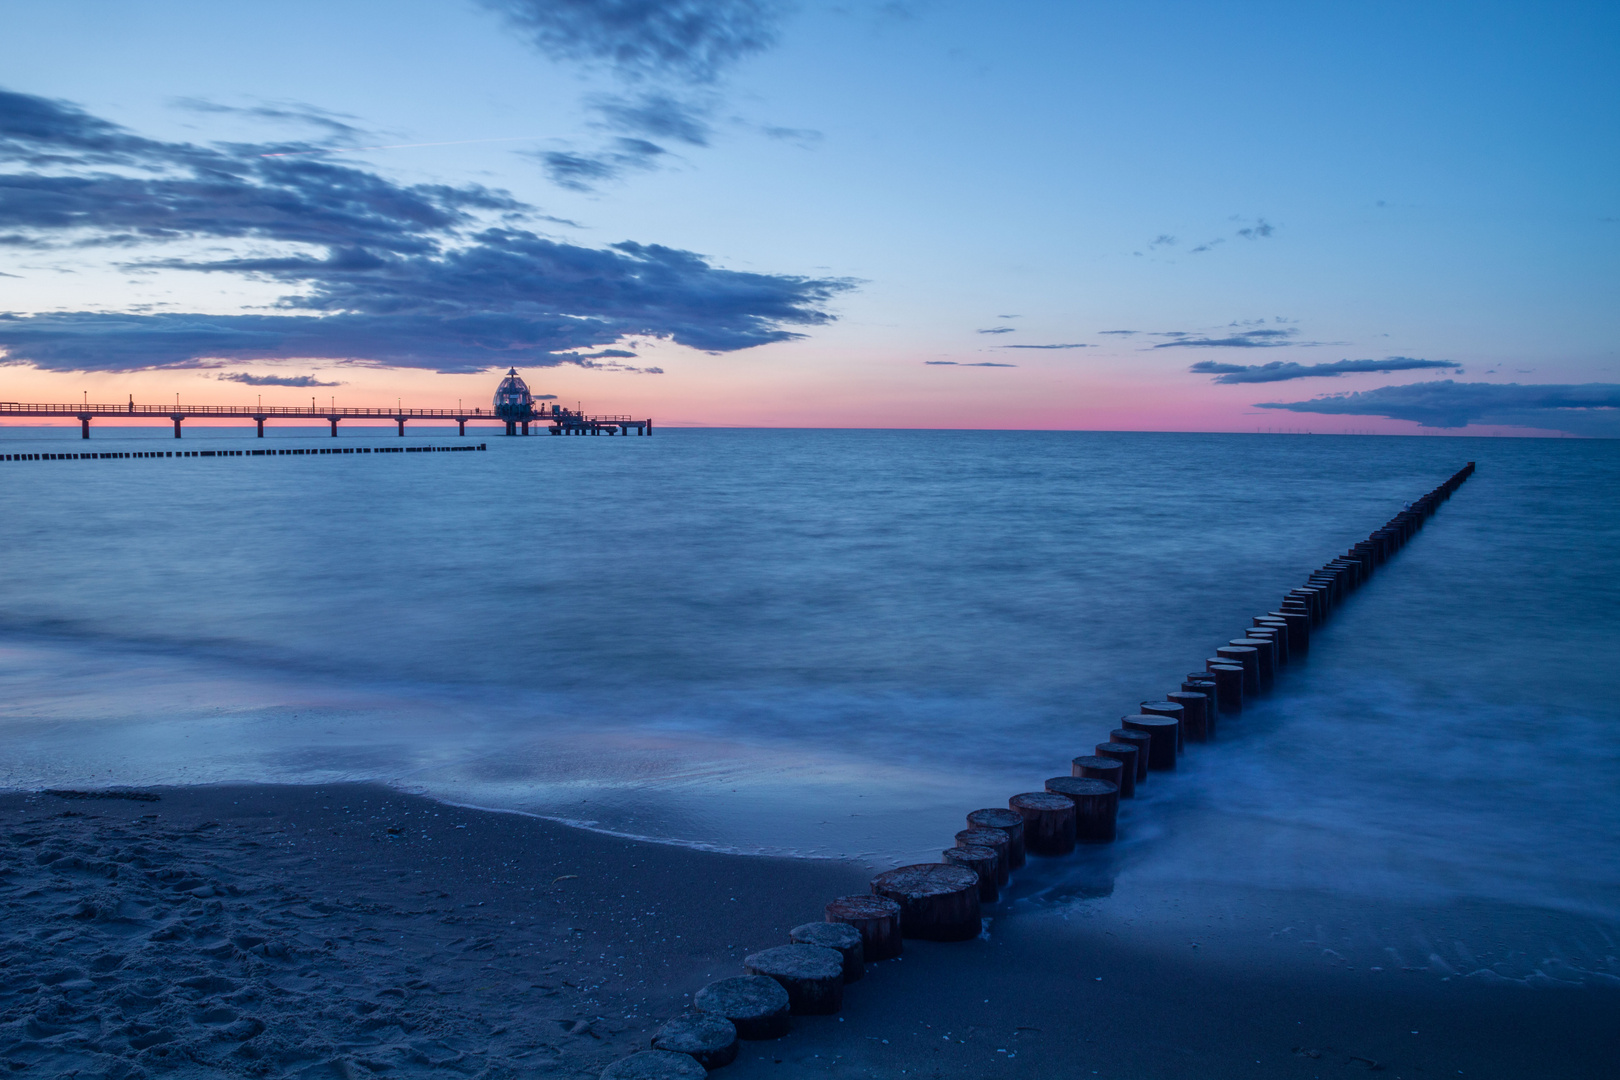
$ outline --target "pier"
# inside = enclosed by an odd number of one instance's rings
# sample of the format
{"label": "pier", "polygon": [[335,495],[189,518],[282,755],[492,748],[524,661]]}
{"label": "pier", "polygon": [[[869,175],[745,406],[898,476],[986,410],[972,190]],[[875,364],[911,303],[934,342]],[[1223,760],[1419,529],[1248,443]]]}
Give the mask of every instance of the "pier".
{"label": "pier", "polygon": [[468,422],[504,424],[505,435],[531,435],[531,427],[544,427],[551,435],[630,435],[632,428],[637,435],[651,436],[653,420],[622,415],[592,415],[555,405],[538,404],[513,368],[501,383],[491,409],[407,409],[301,406],[241,406],[137,405],[132,398],[125,404],[49,404],[0,402],[0,417],[74,418],[80,421],[82,439],[89,439],[92,419],[167,419],[173,422],[174,438],[182,438],[182,421],[195,418],[252,420],[257,424],[257,437],[264,437],[266,423],[272,420],[326,420],[330,425],[331,437],[336,438],[341,420],[394,420],[399,437],[404,437],[406,422],[419,420],[456,421],[459,436],[465,436]]}

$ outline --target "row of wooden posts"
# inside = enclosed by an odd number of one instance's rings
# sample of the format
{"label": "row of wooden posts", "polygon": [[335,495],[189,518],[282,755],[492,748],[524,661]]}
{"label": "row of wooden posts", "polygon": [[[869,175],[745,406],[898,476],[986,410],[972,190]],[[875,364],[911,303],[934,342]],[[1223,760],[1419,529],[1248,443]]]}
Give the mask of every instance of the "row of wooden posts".
{"label": "row of wooden posts", "polygon": [[743,975],[710,983],[695,994],[692,1009],[662,1025],[651,1049],[610,1064],[602,1080],[656,1080],[697,1076],[735,1060],[739,1040],[773,1039],[787,1033],[791,1015],[826,1015],[840,1011],[845,986],[864,977],[866,964],[900,956],[904,938],[961,942],[981,935],[983,906],[994,903],[1027,856],[1061,857],[1082,844],[1104,844],[1115,840],[1119,799],[1132,797],[1152,772],[1174,770],[1188,740],[1201,743],[1214,737],[1218,718],[1242,712],[1245,700],[1268,691],[1279,668],[1308,652],[1312,630],[1410,539],[1475,469],[1470,463],[1285,595],[1277,609],[1253,618],[1253,627],[1224,645],[1164,699],[1145,702],[1089,754],[1073,758],[1070,775],[1047,779],[1042,791],[1014,795],[1006,807],[973,810],[940,861],[904,866],[875,876],[870,893],[837,898],[825,906],[825,920],[791,929],[788,943],[746,956]]}

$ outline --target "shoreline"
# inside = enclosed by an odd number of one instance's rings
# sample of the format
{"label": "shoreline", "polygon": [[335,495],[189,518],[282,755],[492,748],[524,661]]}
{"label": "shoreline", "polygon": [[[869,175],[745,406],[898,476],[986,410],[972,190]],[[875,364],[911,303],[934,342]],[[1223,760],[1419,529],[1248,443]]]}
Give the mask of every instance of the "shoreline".
{"label": "shoreline", "polygon": [[[468,809],[370,784],[157,788],[158,801],[0,794],[7,963],[0,981],[0,1058],[32,1075],[438,1075],[595,1077],[606,1064],[635,1051],[707,981],[739,973],[743,954],[784,941],[793,924],[818,920],[827,899],[865,890],[870,871],[854,862],[740,856],[611,836],[524,814]],[[979,941],[950,945],[908,941],[904,958],[871,967],[836,1017],[795,1017],[793,1033],[774,1043],[748,1043],[724,1076],[917,1076],[1316,1077],[1378,1066],[1392,1076],[1605,1076],[1620,1048],[1611,1020],[1620,1001],[1620,979],[1598,973],[1581,987],[1462,978],[1439,967],[1379,971],[1317,927],[1309,943],[1261,936],[1267,921],[1303,913],[1332,921],[1358,909],[1375,924],[1386,912],[1352,901],[1311,902],[1205,890],[1171,898],[1136,889],[1087,899],[1072,864],[1034,864]],[[1551,921],[1524,916],[1519,938],[1546,941]],[[1318,948],[1339,957],[1287,963]]]}

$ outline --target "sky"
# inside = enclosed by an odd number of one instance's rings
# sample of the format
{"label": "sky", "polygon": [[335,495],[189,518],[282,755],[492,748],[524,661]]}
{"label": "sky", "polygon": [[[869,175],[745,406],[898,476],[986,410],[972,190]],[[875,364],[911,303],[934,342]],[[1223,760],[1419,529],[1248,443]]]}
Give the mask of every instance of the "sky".
{"label": "sky", "polygon": [[596,412],[648,415],[667,425],[1620,435],[1620,8],[1611,3],[776,3],[771,0],[285,0],[270,6],[167,0],[0,0],[0,287],[0,400],[302,404],[445,406],[486,402],[509,365],[537,391]]}

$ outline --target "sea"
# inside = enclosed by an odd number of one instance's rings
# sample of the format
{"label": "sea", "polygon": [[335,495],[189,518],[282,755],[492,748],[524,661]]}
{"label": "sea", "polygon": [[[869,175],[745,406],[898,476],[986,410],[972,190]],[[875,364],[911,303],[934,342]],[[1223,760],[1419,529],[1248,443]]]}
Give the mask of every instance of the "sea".
{"label": "sea", "polygon": [[1527,943],[1506,977],[1548,976],[1543,917],[1560,920],[1562,971],[1615,971],[1620,914],[1620,441],[1565,439],[977,431],[659,429],[655,437],[526,438],[430,429],[272,430],[189,427],[179,443],[168,430],[95,428],[88,444],[69,428],[0,428],[0,454],[486,445],[484,452],[0,461],[0,787],[22,789],[194,784],[374,781],[459,804],[548,817],[616,834],[737,853],[860,860],[876,868],[937,859],[968,812],[1044,786],[1145,700],[1161,697],[1303,578],[1471,460],[1478,471],[1281,673],[1275,689],[1124,805],[1120,843],[1041,878],[1036,898],[1082,913],[1109,896],[1208,897],[1200,913],[1257,911],[1249,897],[1322,897],[1340,911],[1515,912]]}

